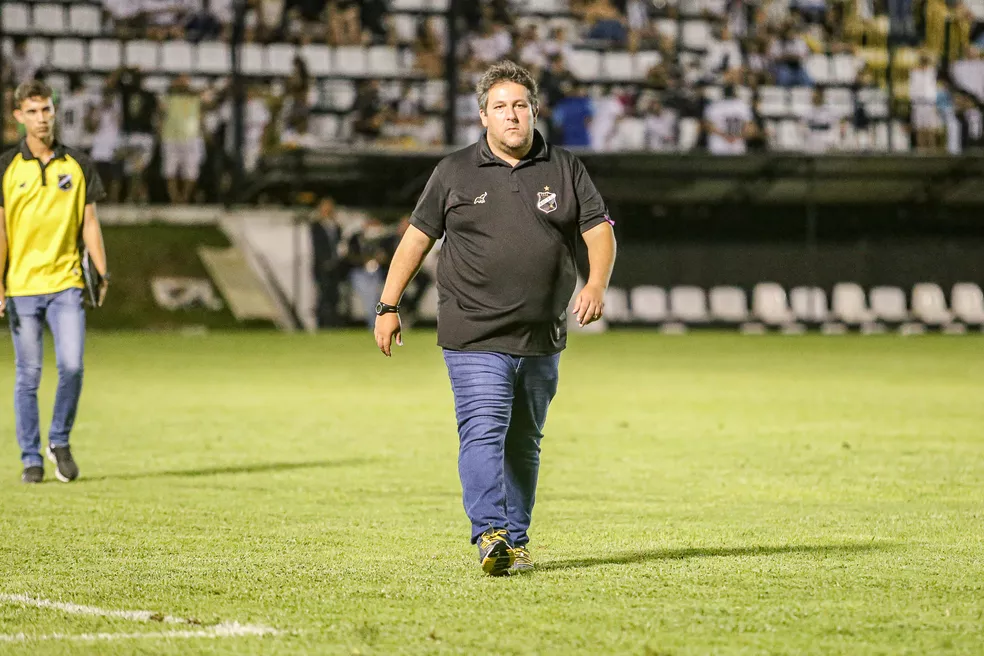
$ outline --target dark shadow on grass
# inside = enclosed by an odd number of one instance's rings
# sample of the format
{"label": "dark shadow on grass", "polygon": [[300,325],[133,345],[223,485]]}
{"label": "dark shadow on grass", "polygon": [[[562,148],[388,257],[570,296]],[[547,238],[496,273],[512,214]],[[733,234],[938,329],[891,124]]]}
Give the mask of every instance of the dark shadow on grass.
{"label": "dark shadow on grass", "polygon": [[260,463],[243,465],[181,470],[173,470],[112,474],[90,477],[80,477],[76,483],[93,482],[108,480],[135,480],[149,478],[188,477],[192,478],[232,474],[257,474],[308,469],[344,467],[352,467],[374,462],[378,459],[366,458],[352,458],[350,459],[328,460],[296,462]]}
{"label": "dark shadow on grass", "polygon": [[543,571],[585,568],[606,565],[632,564],[660,560],[678,560],[699,558],[750,556],[766,556],[780,554],[810,554],[829,555],[859,553],[876,550],[892,549],[898,543],[869,541],[871,542],[833,544],[733,547],[723,547],[664,549],[630,552],[601,557],[591,557],[538,563],[536,570]]}

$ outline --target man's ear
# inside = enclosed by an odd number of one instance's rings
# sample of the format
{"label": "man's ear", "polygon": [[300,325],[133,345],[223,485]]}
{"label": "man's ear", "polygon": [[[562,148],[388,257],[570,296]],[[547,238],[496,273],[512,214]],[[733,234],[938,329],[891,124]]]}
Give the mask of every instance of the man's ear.
{"label": "man's ear", "polygon": [[18,123],[22,124],[24,123],[23,118],[23,114],[21,109],[18,108],[13,110],[13,115],[15,119]]}

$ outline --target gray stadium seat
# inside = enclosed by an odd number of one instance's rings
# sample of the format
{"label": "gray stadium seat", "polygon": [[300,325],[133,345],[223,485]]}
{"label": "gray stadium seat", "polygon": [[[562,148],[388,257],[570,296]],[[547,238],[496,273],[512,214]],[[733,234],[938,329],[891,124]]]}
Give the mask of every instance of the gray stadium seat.
{"label": "gray stadium seat", "polygon": [[903,323],[909,320],[910,316],[907,306],[906,296],[902,289],[892,286],[878,286],[871,289],[869,296],[872,311],[878,319],[890,323]]}
{"label": "gray stadium seat", "polygon": [[813,104],[813,87],[795,87],[790,90],[790,112],[797,117],[802,118],[806,116],[810,111]]}
{"label": "gray stadium seat", "polygon": [[813,81],[818,84],[826,84],[830,77],[830,64],[827,56],[822,54],[815,54],[808,57],[805,63],[805,68],[808,74]]}
{"label": "gray stadium seat", "polygon": [[307,44],[301,47],[300,53],[307,65],[309,71],[312,76],[318,77],[329,76],[332,72],[332,52],[329,46],[317,44]]}
{"label": "gray stadium seat", "polygon": [[629,321],[631,317],[630,314],[628,296],[624,289],[616,287],[610,287],[605,291],[604,304],[604,316],[609,322],[616,323],[624,323]]}
{"label": "gray stadium seat", "polygon": [[775,117],[781,117],[789,114],[788,98],[788,94],[786,89],[780,87],[770,86],[760,87],[759,94],[759,111],[762,116]]}
{"label": "gray stadium seat", "polygon": [[685,48],[702,52],[706,50],[710,37],[710,29],[707,23],[702,20],[692,20],[684,22],[682,34],[682,42]]}
{"label": "gray stadium seat", "polygon": [[392,0],[390,6],[390,10],[394,12],[419,12],[427,10],[428,0]]}
{"label": "gray stadium seat", "polygon": [[709,291],[709,306],[711,318],[717,321],[729,323],[743,323],[749,319],[749,315],[746,294],[742,288],[731,286],[716,286]]}
{"label": "gray stadium seat", "polygon": [[334,66],[339,74],[350,76],[362,76],[366,74],[367,70],[367,58],[365,49],[358,46],[340,46],[335,49],[334,58]]}
{"label": "gray stadium seat", "polygon": [[230,54],[229,46],[221,42],[202,42],[198,44],[196,57],[197,65],[197,71],[203,73],[221,75],[229,72],[231,67]]}
{"label": "gray stadium seat", "polygon": [[601,77],[601,56],[598,52],[591,50],[576,49],[571,51],[568,63],[568,68],[579,80],[592,80]]}
{"label": "gray stadium seat", "polygon": [[913,286],[912,294],[912,313],[916,319],[928,325],[941,326],[951,323],[953,319],[952,313],[948,310],[944,293],[936,283],[920,283]]}
{"label": "gray stadium seat", "polygon": [[368,49],[367,66],[369,74],[382,77],[390,77],[400,75],[401,69],[398,52],[393,46],[374,46]]}
{"label": "gray stadium seat", "polygon": [[241,69],[243,74],[257,76],[266,74],[265,48],[261,45],[254,43],[246,43],[241,46],[240,54],[241,58]]}
{"label": "gray stadium seat", "polygon": [[648,323],[659,323],[665,321],[668,317],[667,296],[665,291],[662,287],[645,285],[633,288],[630,292],[630,308],[633,320]]}
{"label": "gray stadium seat", "polygon": [[293,61],[295,54],[295,47],[290,44],[279,43],[277,44],[271,44],[267,49],[267,55],[266,68],[267,74],[286,77],[290,75],[293,69]]}
{"label": "gray stadium seat", "polygon": [[33,32],[31,25],[30,7],[26,4],[9,2],[5,2],[2,8],[3,14],[2,18],[4,31],[10,34],[27,34]]}
{"label": "gray stadium seat", "polygon": [[695,286],[678,286],[670,289],[670,314],[673,319],[688,323],[707,323],[709,319],[706,297],[704,290]]}
{"label": "gray stadium seat", "polygon": [[980,326],[984,325],[984,294],[979,286],[974,283],[958,283],[953,286],[951,294],[951,306],[954,314],[957,319],[967,324]]}
{"label": "gray stadium seat", "polygon": [[603,54],[602,62],[602,77],[609,80],[618,81],[625,81],[632,80],[634,76],[633,63],[633,58],[632,54],[627,52],[610,51]]}
{"label": "gray stadium seat", "polygon": [[50,58],[50,40],[43,38],[28,38],[26,46],[27,50],[31,58],[36,62],[48,62]]}
{"label": "gray stadium seat", "polygon": [[122,49],[119,41],[114,39],[95,39],[89,42],[89,68],[96,71],[110,72],[116,70],[122,64]]}

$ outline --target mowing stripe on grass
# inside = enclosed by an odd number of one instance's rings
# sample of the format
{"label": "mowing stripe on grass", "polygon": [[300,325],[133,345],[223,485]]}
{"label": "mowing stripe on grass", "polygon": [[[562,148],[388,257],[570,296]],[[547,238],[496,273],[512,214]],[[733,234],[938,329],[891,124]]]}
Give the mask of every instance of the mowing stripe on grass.
{"label": "mowing stripe on grass", "polygon": [[194,620],[164,615],[157,612],[140,610],[132,611],[109,610],[96,607],[59,602],[31,597],[27,595],[5,594],[0,594],[0,602],[50,609],[60,610],[71,614],[90,615],[108,617],[116,617],[141,622],[148,622],[152,621],[176,624],[198,624]]}

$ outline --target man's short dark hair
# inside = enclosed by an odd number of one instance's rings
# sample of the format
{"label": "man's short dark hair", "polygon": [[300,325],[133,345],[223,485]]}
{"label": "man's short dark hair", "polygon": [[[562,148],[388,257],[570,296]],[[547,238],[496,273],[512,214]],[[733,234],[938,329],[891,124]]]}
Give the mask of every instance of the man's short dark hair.
{"label": "man's short dark hair", "polygon": [[534,112],[538,111],[538,85],[530,73],[524,68],[511,61],[506,60],[489,67],[483,75],[476,86],[476,91],[480,111],[486,111],[489,91],[496,85],[505,82],[512,82],[522,85],[527,89],[530,103]]}
{"label": "man's short dark hair", "polygon": [[52,98],[52,90],[48,85],[41,81],[36,79],[20,84],[16,89],[14,97],[14,107],[20,109],[24,101],[33,98],[48,99]]}

